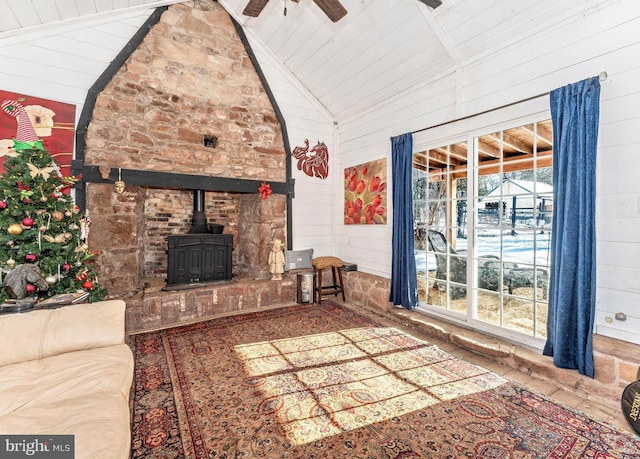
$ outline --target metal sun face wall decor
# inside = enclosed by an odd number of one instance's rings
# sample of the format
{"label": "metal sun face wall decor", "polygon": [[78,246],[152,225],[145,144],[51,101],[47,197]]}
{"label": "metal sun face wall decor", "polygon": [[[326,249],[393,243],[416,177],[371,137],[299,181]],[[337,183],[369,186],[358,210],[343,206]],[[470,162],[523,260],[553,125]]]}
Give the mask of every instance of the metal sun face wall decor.
{"label": "metal sun face wall decor", "polygon": [[383,158],[378,160],[347,168],[344,171],[344,224],[387,224],[387,160]]}

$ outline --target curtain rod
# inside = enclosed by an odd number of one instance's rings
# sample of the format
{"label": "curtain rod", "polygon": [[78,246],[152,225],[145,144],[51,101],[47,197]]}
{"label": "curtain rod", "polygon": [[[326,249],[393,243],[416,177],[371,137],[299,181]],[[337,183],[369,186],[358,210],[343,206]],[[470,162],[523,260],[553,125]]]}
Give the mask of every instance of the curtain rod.
{"label": "curtain rod", "polygon": [[[550,91],[549,91],[533,96],[532,96],[509,103],[480,112],[451,120],[430,126],[416,130],[411,132],[411,134],[414,134],[450,124],[468,119],[512,106],[533,100],[550,94]],[[606,80],[608,75],[606,71],[601,71],[598,77],[601,82]]]}

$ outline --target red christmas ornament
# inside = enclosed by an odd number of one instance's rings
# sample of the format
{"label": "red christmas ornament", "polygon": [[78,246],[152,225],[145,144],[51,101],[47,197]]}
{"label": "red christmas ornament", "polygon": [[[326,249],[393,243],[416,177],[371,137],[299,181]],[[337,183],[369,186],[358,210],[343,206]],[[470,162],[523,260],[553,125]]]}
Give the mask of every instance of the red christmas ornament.
{"label": "red christmas ornament", "polygon": [[36,287],[34,284],[28,283],[27,283],[25,287],[27,293],[30,294],[34,293],[36,291]]}
{"label": "red christmas ornament", "polygon": [[26,255],[25,256],[25,261],[29,263],[32,263],[36,261],[37,257],[35,254],[31,253],[30,253]]}
{"label": "red christmas ornament", "polygon": [[71,265],[67,263],[65,263],[61,265],[61,269],[66,272],[67,272],[71,269]]}
{"label": "red christmas ornament", "polygon": [[29,228],[33,226],[35,222],[34,221],[33,219],[29,217],[26,217],[22,219],[22,225]]}
{"label": "red christmas ornament", "polygon": [[83,282],[81,287],[87,290],[91,290],[93,286],[93,284],[92,282],[87,280],[88,281]]}
{"label": "red christmas ornament", "polygon": [[5,209],[9,206],[8,205],[6,201],[0,201],[0,209]]}

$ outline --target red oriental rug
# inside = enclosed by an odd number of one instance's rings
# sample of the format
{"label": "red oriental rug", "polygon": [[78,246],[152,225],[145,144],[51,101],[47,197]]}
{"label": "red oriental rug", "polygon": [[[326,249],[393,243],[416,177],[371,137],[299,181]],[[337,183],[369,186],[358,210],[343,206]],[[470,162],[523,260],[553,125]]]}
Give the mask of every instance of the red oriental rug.
{"label": "red oriental rug", "polygon": [[320,305],[301,305],[231,317],[135,336],[135,383],[132,449],[132,458],[330,458],[395,459],[424,458],[640,458],[640,440],[547,399],[482,368],[455,357],[396,328],[381,326],[342,306],[327,302]]}

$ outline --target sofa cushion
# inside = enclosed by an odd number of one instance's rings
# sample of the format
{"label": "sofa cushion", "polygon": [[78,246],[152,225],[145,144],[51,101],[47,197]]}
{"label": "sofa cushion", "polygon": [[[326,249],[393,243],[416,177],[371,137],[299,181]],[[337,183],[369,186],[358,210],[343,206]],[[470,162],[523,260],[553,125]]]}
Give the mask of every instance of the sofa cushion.
{"label": "sofa cushion", "polygon": [[106,390],[116,390],[128,398],[133,376],[133,359],[132,352],[126,344],[67,353],[41,359],[0,367],[0,415],[44,403],[60,401],[82,394],[88,398],[92,398],[94,393]]}
{"label": "sofa cushion", "polygon": [[125,333],[125,303],[121,300],[110,300],[87,304],[72,305],[50,310],[40,310],[0,316],[0,349],[12,351],[0,353],[0,366],[36,359],[63,353],[124,343]]}
{"label": "sofa cushion", "polygon": [[75,452],[75,459],[127,459],[130,455],[130,420],[128,399],[118,390],[106,390],[86,396],[79,393],[77,397],[62,399],[25,408],[18,411],[0,416],[0,432],[7,434],[43,435],[50,434],[74,434]]}

